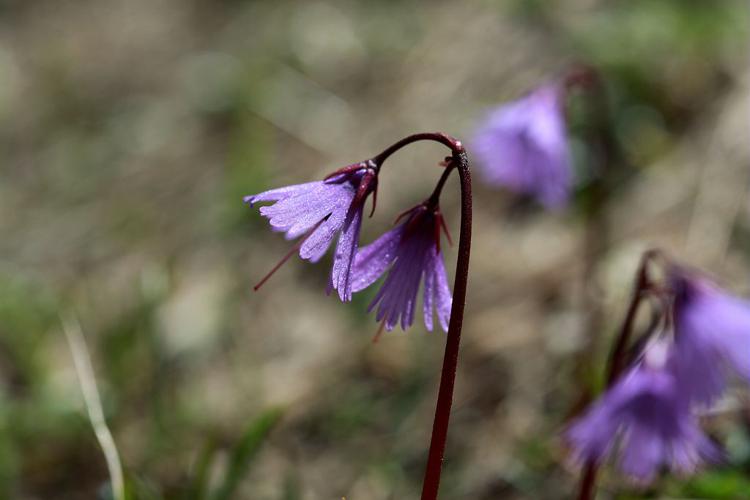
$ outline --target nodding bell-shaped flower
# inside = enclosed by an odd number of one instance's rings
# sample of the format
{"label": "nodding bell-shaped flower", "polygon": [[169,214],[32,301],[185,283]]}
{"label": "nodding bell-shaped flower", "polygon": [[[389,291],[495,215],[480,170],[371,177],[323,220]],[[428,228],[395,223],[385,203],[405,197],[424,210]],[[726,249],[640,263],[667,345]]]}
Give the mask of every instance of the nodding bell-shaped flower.
{"label": "nodding bell-shaped flower", "polygon": [[675,372],[683,392],[688,393],[692,402],[704,407],[715,401],[723,392],[728,377],[737,376],[750,383],[750,302],[737,298],[720,289],[705,278],[676,265],[672,265],[669,271],[669,280],[674,293],[674,313]]}
{"label": "nodding bell-shaped flower", "polygon": [[[283,232],[288,240],[304,237],[298,245],[300,258],[316,263],[324,256],[334,239],[338,236],[327,292],[337,290],[341,301],[350,301],[352,296],[352,282],[351,269],[357,250],[365,200],[369,194],[373,193],[373,212],[375,208],[377,185],[377,168],[373,162],[369,161],[347,166],[329,175],[324,180],[274,189],[245,197],[243,201],[251,206],[260,202],[273,202],[272,205],[260,207],[260,213],[269,220],[271,227],[274,231]],[[256,290],[292,254],[290,253],[256,286]]]}
{"label": "nodding bell-shaped flower", "polygon": [[641,483],[650,483],[663,464],[682,474],[694,473],[705,461],[718,461],[721,457],[720,451],[701,431],[692,415],[679,383],[671,368],[675,355],[671,345],[661,340],[647,347],[642,359],[619,379],[583,416],[575,421],[565,434],[577,460],[600,463],[607,456],[616,451],[619,456],[618,464],[621,471]]}
{"label": "nodding bell-shaped flower", "polygon": [[571,188],[571,168],[562,98],[562,86],[555,84],[550,84],[535,90],[521,99],[501,106],[490,112],[478,129],[470,147],[480,167],[480,173],[487,184],[499,187],[505,187],[519,193],[532,196],[545,206],[554,209],[564,206],[568,201]]}
{"label": "nodding bell-shaped flower", "polygon": [[447,332],[453,296],[448,285],[446,272],[440,247],[441,229],[451,241],[444,220],[436,203],[428,201],[403,213],[397,220],[406,219],[402,223],[384,234],[372,243],[360,249],[355,259],[353,269],[353,291],[357,292],[367,288],[387,271],[387,277],[369,307],[370,311],[377,307],[376,319],[383,322],[386,330],[391,331],[399,322],[404,331],[413,324],[418,292],[422,279],[424,283],[423,314],[426,328],[432,331],[434,310],[442,329]]}

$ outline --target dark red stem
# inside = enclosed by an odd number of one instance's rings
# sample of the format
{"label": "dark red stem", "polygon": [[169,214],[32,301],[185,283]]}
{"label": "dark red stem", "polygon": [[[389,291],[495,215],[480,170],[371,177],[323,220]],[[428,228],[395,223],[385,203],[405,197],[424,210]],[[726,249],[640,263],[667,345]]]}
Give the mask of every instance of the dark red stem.
{"label": "dark red stem", "polygon": [[434,141],[442,144],[451,149],[454,159],[457,154],[464,151],[462,143],[456,139],[441,132],[427,132],[410,135],[404,138],[385,149],[385,150],[372,159],[378,169],[387,158],[397,151],[412,143],[425,140]]}
{"label": "dark red stem", "polygon": [[[626,368],[628,358],[627,354],[638,310],[644,296],[650,285],[648,274],[648,265],[660,252],[651,250],[644,253],[641,259],[637,273],[631,298],[626,314],[609,359],[606,386],[607,390],[613,385]],[[597,463],[593,461],[588,461],[584,468],[579,489],[578,500],[593,500],[598,469]]]}
{"label": "dark red stem", "polygon": [[446,166],[440,178],[428,200],[432,204],[436,206],[438,205],[439,198],[443,188],[454,167],[455,162],[452,159]]}
{"label": "dark red stem", "polygon": [[453,396],[459,351],[459,347],[464,313],[470,255],[471,239],[472,207],[471,179],[468,158],[463,148],[453,151],[452,165],[458,170],[461,190],[461,219],[457,261],[453,295],[453,300],[446,344],[430,447],[421,496],[421,500],[433,500],[437,499]]}
{"label": "dark red stem", "polygon": [[594,496],[595,486],[598,467],[595,462],[588,462],[585,467],[581,481],[580,494],[579,492],[578,500],[592,500]]}
{"label": "dark red stem", "polygon": [[649,289],[650,283],[648,272],[648,265],[658,253],[655,251],[646,251],[642,257],[637,272],[630,303],[627,312],[616,341],[610,356],[606,387],[609,388],[615,383],[626,367],[627,361],[627,349],[631,339],[634,325],[638,309],[642,301],[645,292]]}
{"label": "dark red stem", "polygon": [[461,220],[457,262],[452,305],[432,433],[422,492],[421,500],[437,500],[439,485],[452,404],[465,304],[471,241],[472,206],[471,179],[468,157],[460,141],[442,132],[414,134],[398,141],[373,158],[374,168],[378,171],[387,158],[405,146],[423,140],[433,141],[444,145],[451,150],[452,155],[429,201],[436,204],[441,191],[447,179],[454,169],[458,170],[461,190]]}

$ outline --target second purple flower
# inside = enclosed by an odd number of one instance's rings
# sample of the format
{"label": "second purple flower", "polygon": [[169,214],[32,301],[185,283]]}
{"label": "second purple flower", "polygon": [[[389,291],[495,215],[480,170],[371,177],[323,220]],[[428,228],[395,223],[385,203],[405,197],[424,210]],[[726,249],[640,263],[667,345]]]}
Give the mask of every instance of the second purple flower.
{"label": "second purple flower", "polygon": [[369,307],[370,311],[377,307],[376,320],[384,322],[385,330],[390,331],[399,323],[404,331],[413,324],[420,282],[424,279],[423,315],[426,328],[432,331],[434,311],[443,330],[448,330],[452,299],[440,246],[441,229],[445,229],[445,224],[438,208],[427,202],[412,209],[404,214],[405,222],[384,234],[372,243],[360,249],[355,259],[353,267],[353,291],[358,292],[368,287],[387,271],[387,277]]}

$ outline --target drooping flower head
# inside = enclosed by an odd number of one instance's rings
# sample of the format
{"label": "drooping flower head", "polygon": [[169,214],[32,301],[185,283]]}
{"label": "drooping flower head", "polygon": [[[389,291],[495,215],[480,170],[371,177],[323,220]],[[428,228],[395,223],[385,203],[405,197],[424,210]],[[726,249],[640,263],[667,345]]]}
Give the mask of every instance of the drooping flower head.
{"label": "drooping flower head", "polygon": [[477,159],[483,179],[490,185],[508,188],[516,192],[532,196],[548,208],[560,208],[567,203],[571,186],[570,152],[567,140],[561,88],[558,84],[550,84],[535,90],[521,99],[501,106],[489,113],[476,132],[471,149]]}
{"label": "drooping flower head", "polygon": [[577,460],[599,463],[612,453],[617,453],[619,469],[639,482],[646,483],[652,481],[661,466],[666,465],[675,471],[687,474],[692,473],[706,461],[717,461],[721,454],[714,445],[700,430],[680,389],[680,385],[671,369],[675,354],[671,349],[671,345],[659,340],[647,348],[642,360],[627,372],[581,417],[574,422],[565,434]]}
{"label": "drooping flower head", "polygon": [[721,290],[705,278],[674,264],[669,271],[669,281],[675,295],[674,302],[675,372],[684,393],[688,394],[691,402],[706,406],[713,402],[722,394],[728,376],[737,375],[750,382],[750,304]]}
{"label": "drooping flower head", "polygon": [[384,234],[372,243],[360,249],[355,259],[353,269],[353,291],[358,292],[368,287],[387,271],[385,281],[370,305],[369,310],[377,308],[376,319],[383,322],[386,330],[391,331],[398,323],[405,330],[413,324],[420,282],[424,281],[423,314],[426,328],[432,331],[434,311],[443,330],[447,332],[452,302],[452,297],[440,248],[441,228],[449,236],[442,216],[436,204],[426,202],[402,214],[404,222]]}
{"label": "drooping flower head", "polygon": [[304,237],[299,248],[299,254],[302,259],[316,262],[324,256],[334,239],[338,236],[328,288],[329,292],[335,289],[343,302],[351,300],[352,290],[351,267],[357,250],[365,199],[377,190],[377,170],[373,162],[364,162],[346,167],[332,174],[324,180],[280,188],[245,197],[244,201],[251,206],[259,202],[275,202],[271,205],[260,207],[260,213],[268,219],[273,230],[284,233],[288,240]]}

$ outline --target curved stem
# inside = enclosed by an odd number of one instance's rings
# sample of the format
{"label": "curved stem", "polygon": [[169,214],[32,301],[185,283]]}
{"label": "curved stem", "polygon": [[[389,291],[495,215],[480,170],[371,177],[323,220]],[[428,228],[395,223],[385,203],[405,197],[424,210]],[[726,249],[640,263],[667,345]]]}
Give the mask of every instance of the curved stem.
{"label": "curved stem", "polygon": [[648,290],[650,282],[648,274],[648,265],[658,253],[654,249],[644,253],[639,264],[630,303],[614,347],[610,355],[608,372],[607,375],[606,387],[609,388],[615,383],[626,367],[627,361],[627,347],[630,342],[637,313],[640,305],[644,296],[644,292]]}
{"label": "curved stem", "polygon": [[458,171],[460,179],[461,195],[461,219],[459,244],[451,312],[434,420],[432,434],[421,499],[426,500],[433,500],[437,498],[454,389],[465,304],[471,243],[472,204],[471,181],[468,158],[462,147],[457,143],[458,147],[453,150],[452,163]]}
{"label": "curved stem", "polygon": [[594,497],[594,488],[598,471],[598,467],[596,463],[591,461],[586,464],[581,481],[581,486],[579,491],[578,500],[592,500]]}
{"label": "curved stem", "polygon": [[390,146],[372,159],[378,170],[384,161],[394,153],[406,146],[415,142],[426,140],[437,142],[443,144],[451,150],[454,157],[465,150],[462,143],[456,139],[446,134],[439,132],[428,132],[424,133],[419,133],[408,136]]}
{"label": "curved stem", "polygon": [[435,189],[429,199],[431,203],[436,203],[442,189],[454,169],[459,171],[461,194],[461,221],[453,299],[434,420],[421,498],[423,500],[436,500],[438,493],[455,383],[468,277],[471,241],[472,207],[471,178],[468,157],[462,144],[459,140],[440,132],[413,134],[391,145],[371,160],[377,172],[390,156],[407,145],[424,140],[437,142],[451,149],[452,156],[441,176]]}
{"label": "curved stem", "polygon": [[448,178],[452,172],[455,167],[455,163],[452,159],[446,166],[439,179],[437,184],[434,189],[433,192],[428,199],[430,203],[436,206],[438,205],[440,195],[445,184]]}

